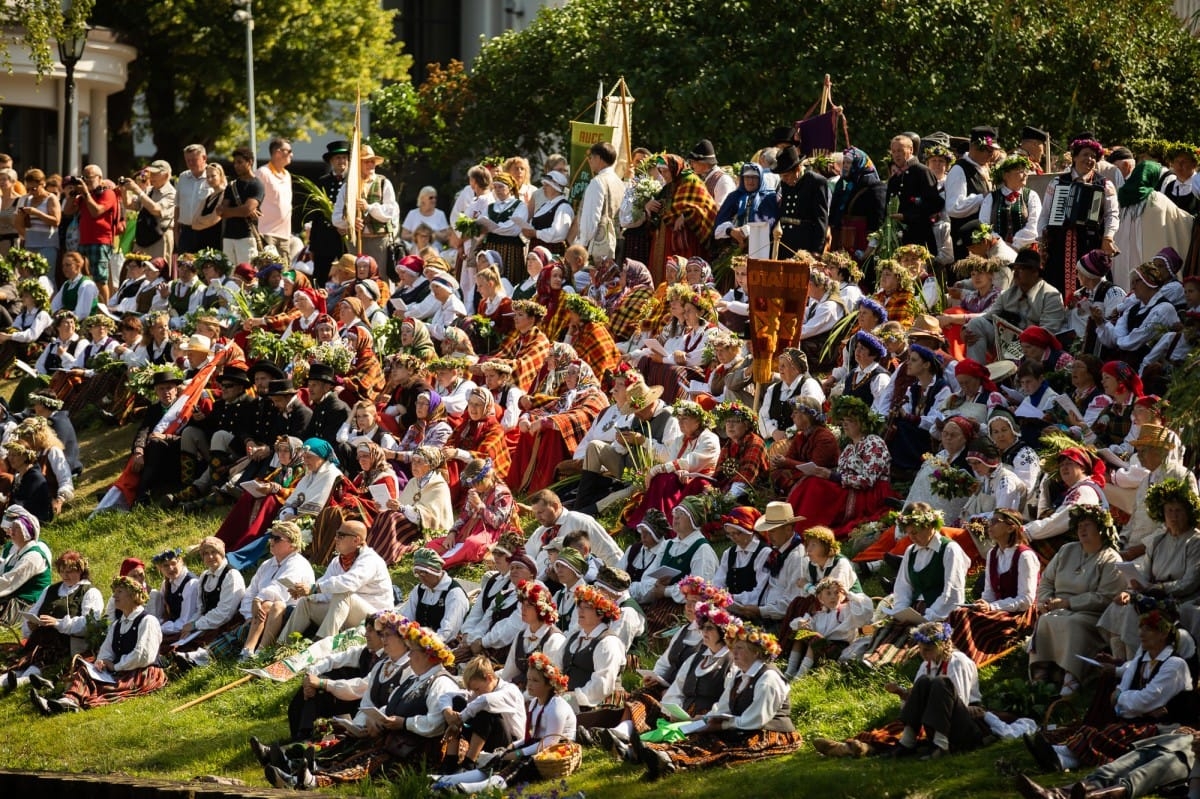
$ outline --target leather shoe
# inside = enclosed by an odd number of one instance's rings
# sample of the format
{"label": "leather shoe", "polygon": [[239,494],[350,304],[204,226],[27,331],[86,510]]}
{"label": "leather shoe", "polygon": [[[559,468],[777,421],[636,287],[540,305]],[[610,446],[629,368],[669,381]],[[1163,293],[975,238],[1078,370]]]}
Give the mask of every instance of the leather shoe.
{"label": "leather shoe", "polygon": [[30,697],[34,707],[37,712],[44,716],[49,716],[53,712],[48,701],[38,693],[37,689],[30,687]]}
{"label": "leather shoe", "polygon": [[291,789],[296,787],[296,778],[274,765],[266,765],[264,768],[264,775],[269,783],[276,788],[285,789]]}
{"label": "leather shoe", "polygon": [[1020,795],[1025,799],[1067,799],[1067,793],[1062,788],[1046,788],[1034,781],[1025,774],[1021,774],[1016,777],[1016,787]]}
{"label": "leather shoe", "polygon": [[265,766],[271,763],[271,748],[262,743],[257,737],[251,736],[249,740],[249,744],[253,754],[260,764]]}
{"label": "leather shoe", "polygon": [[47,701],[52,713],[76,713],[81,711],[80,707],[72,701],[61,699],[53,699]]}
{"label": "leather shoe", "polygon": [[3,685],[5,693],[14,691],[17,686],[17,676],[14,671],[11,670],[5,673]]}
{"label": "leather shoe", "polygon": [[1053,747],[1040,731],[1035,733],[1023,735],[1023,741],[1040,768],[1045,772],[1053,773],[1064,771],[1061,761]]}
{"label": "leather shoe", "polygon": [[52,691],[54,688],[54,683],[40,675],[29,675],[29,680],[31,685],[43,691]]}
{"label": "leather shoe", "polygon": [[1089,783],[1080,781],[1071,786],[1070,799],[1127,799],[1128,793],[1124,786],[1118,785],[1105,788],[1093,787]]}
{"label": "leather shoe", "polygon": [[898,759],[910,757],[914,757],[922,753],[916,746],[909,747],[902,745],[898,745],[887,755],[891,758]]}
{"label": "leather shoe", "polygon": [[596,742],[594,737],[592,729],[582,725],[577,728],[576,735],[576,740],[582,747],[589,748],[596,746]]}
{"label": "leather shoe", "polygon": [[652,749],[644,748],[642,760],[648,769],[644,778],[648,781],[655,781],[668,774],[674,773],[677,769],[673,762],[666,753]]}

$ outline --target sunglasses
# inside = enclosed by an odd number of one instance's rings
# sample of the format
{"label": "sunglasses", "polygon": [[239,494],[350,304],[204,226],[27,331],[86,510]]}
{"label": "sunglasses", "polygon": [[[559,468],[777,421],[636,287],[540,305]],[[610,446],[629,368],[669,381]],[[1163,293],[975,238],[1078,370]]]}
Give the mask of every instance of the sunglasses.
{"label": "sunglasses", "polygon": [[358,533],[351,532],[339,531],[335,533],[335,538],[356,538]]}

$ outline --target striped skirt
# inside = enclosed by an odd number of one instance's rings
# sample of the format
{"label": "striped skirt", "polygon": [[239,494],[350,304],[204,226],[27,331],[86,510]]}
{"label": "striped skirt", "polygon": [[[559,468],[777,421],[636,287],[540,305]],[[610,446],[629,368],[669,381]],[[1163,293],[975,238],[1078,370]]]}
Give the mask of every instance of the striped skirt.
{"label": "striped skirt", "polygon": [[783,756],[799,750],[803,744],[800,732],[782,732],[761,730],[754,732],[730,731],[689,736],[686,740],[671,744],[659,743],[645,743],[645,747],[667,753],[675,765],[686,769],[708,768],[718,766],[729,766],[758,761],[765,758]]}
{"label": "striped skirt", "polygon": [[1002,611],[983,611],[971,608],[957,608],[950,615],[947,620],[953,630],[952,639],[955,647],[966,654],[979,666],[985,666],[1002,657],[1018,645],[1033,632],[1037,617],[1036,607],[1032,607],[1026,611],[1018,614]]}
{"label": "striped skirt", "polygon": [[684,606],[664,597],[644,608],[647,627],[647,635],[652,635],[666,629],[677,626],[684,622]]}
{"label": "striped skirt", "polygon": [[119,672],[114,675],[118,680],[114,683],[104,683],[95,681],[81,664],[72,672],[70,682],[63,696],[66,699],[73,699],[80,708],[89,709],[115,703],[127,699],[151,693],[167,685],[167,675],[159,666],[148,666],[144,668],[126,672]]}
{"label": "striped skirt", "polygon": [[1133,749],[1133,745],[1138,741],[1158,734],[1158,724],[1139,721],[1121,721],[1099,726],[1082,725],[1073,729],[1063,738],[1056,740],[1052,733],[1046,736],[1053,743],[1064,745],[1077,757],[1082,765],[1094,767],[1110,762]]}

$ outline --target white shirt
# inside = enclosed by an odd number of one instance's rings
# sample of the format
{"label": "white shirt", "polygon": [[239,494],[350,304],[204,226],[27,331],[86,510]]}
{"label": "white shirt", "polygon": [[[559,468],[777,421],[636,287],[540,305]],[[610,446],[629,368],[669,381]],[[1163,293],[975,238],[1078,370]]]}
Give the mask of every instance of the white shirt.
{"label": "white shirt", "polygon": [[499,718],[510,740],[518,741],[523,739],[526,725],[526,709],[523,694],[515,684],[499,679],[494,690],[472,696],[469,692],[467,706],[461,712],[462,722],[468,722],[480,712],[488,712]]}
{"label": "white shirt", "polygon": [[[406,651],[400,658],[392,660],[384,656],[372,666],[363,682],[363,691],[359,696],[359,708],[354,717],[354,723],[364,726],[370,717],[363,711],[374,708],[383,711],[386,707],[390,695],[384,698],[382,705],[377,705],[371,695],[371,687],[392,680],[396,680],[392,685],[397,686],[410,676],[407,667],[409,656]],[[397,677],[397,673],[404,676]]]}
{"label": "white shirt", "polygon": [[[549,227],[537,230],[537,240],[546,243],[559,243],[565,241],[574,217],[570,201],[563,201],[560,196],[541,204],[534,212],[533,218],[547,212],[557,204]],[[587,199],[585,195],[585,205]]]}
{"label": "white shirt", "polygon": [[822,299],[809,306],[802,325],[800,339],[807,339],[830,331],[845,314],[843,307],[829,298],[828,291]]}
{"label": "white shirt", "polygon": [[142,668],[154,664],[157,660],[162,641],[162,632],[157,619],[150,615],[139,625],[137,641],[133,650],[118,661],[113,662],[113,639],[117,633],[127,633],[129,629],[139,617],[145,614],[145,607],[139,606],[111,625],[97,655],[98,659],[110,664],[110,672],[124,672]]}
{"label": "white shirt", "polygon": [[827,640],[848,642],[853,640],[858,636],[859,624],[850,602],[843,602],[832,610],[822,607],[810,615],[809,629]]}
{"label": "white shirt", "polygon": [[[948,171],[944,184],[945,207],[948,216],[952,218],[965,218],[977,216],[986,194],[967,195],[968,189],[966,175],[960,164],[956,163]],[[972,164],[981,173],[986,176],[989,168],[977,164],[969,155],[964,155],[959,161]]]}
{"label": "white shirt", "polygon": [[1108,501],[1102,490],[1098,489],[1093,483],[1085,479],[1071,488],[1060,506],[1048,517],[1040,518],[1043,511],[1048,509],[1049,481],[1043,481],[1038,506],[1039,518],[1026,524],[1025,528],[1026,534],[1030,540],[1041,540],[1051,538],[1068,532],[1070,506],[1077,504],[1096,504],[1108,508]]}
{"label": "white shirt", "polygon": [[569,652],[577,652],[587,647],[596,638],[601,638],[593,651],[593,673],[585,684],[569,692],[565,697],[575,708],[596,707],[620,685],[620,672],[624,665],[626,656],[625,648],[615,635],[604,635],[608,630],[608,626],[602,622],[588,635],[577,629],[566,643],[556,664],[561,670]]}
{"label": "white shirt", "polygon": [[454,583],[448,573],[443,573],[437,584],[431,589],[419,582],[412,590],[399,611],[402,616],[411,619],[417,619],[418,605],[435,606],[445,594],[444,614],[443,618],[436,632],[443,641],[449,642],[456,638],[470,609],[469,600],[464,590],[460,588],[454,589]]}
{"label": "white shirt", "polygon": [[[824,403],[825,395],[818,381],[807,374],[802,374],[790,383],[776,382],[767,387],[763,399],[761,408],[769,410],[777,394],[782,397],[784,402],[797,397],[805,396],[810,397]],[[771,441],[774,432],[780,429],[777,423],[765,411],[759,413],[759,432],[764,441]]]}
{"label": "white shirt", "polygon": [[[306,673],[318,676],[343,668],[357,668],[366,645],[352,647],[334,653],[306,667]],[[322,677],[325,681],[324,691],[335,697],[346,701],[361,700],[369,688],[368,674],[360,677],[333,679]]]}
{"label": "white shirt", "polygon": [[[390,180],[382,178],[381,202],[368,204],[366,215],[381,223],[391,223],[394,227],[399,217],[399,207],[396,200],[394,188]],[[346,187],[344,183],[339,191],[335,202],[332,223],[335,228],[343,229],[347,227],[345,208],[345,195]],[[366,186],[371,177],[364,176],[362,185]]]}
{"label": "white shirt", "polygon": [[72,281],[65,282],[53,296],[51,302],[51,315],[63,309],[63,292],[69,286],[78,286],[77,300],[74,307],[65,309],[73,311],[80,322],[91,315],[91,310],[98,297],[98,288],[94,281],[86,279],[83,275],[79,275]]}
{"label": "white shirt", "polygon": [[[638,553],[631,558],[632,547],[624,553],[618,565],[620,569],[630,573],[633,566],[644,574],[652,570],[658,565],[665,547],[664,541],[660,540],[652,547],[640,547]],[[642,602],[657,582],[648,576],[643,576],[641,580],[634,583],[630,586],[629,593],[636,601]]]}
{"label": "white shirt", "polygon": [[52,317],[46,312],[34,307],[34,309],[24,309],[14,318],[13,323],[15,330],[10,336],[10,340],[19,343],[29,343],[39,340],[43,333],[52,325]]}
{"label": "white shirt", "polygon": [[[766,589],[759,602],[761,615],[768,619],[782,619],[786,614],[788,606],[795,597],[799,596],[802,582],[805,577],[805,567],[807,563],[803,544],[797,543],[780,566],[778,574],[768,578]],[[784,548],[791,546],[795,541],[794,537]],[[779,556],[783,555],[782,549]]]}
{"label": "white shirt", "polygon": [[529,698],[528,717],[531,721],[532,726],[527,737],[532,742],[519,750],[522,756],[529,757],[537,753],[541,747],[543,739],[550,738],[547,744],[552,744],[560,740],[573,741],[576,735],[577,723],[575,713],[568,702],[561,695],[552,695],[544,709],[536,698]]}
{"label": "white shirt", "polygon": [[746,567],[753,559],[754,569],[757,576],[756,586],[744,592],[732,594],[734,604],[757,605],[759,598],[764,592],[770,578],[766,568],[766,562],[772,548],[768,545],[759,546],[760,541],[757,536],[751,539],[747,548],[731,547],[721,554],[717,570],[714,575],[713,584],[722,588],[729,589],[730,567],[730,557],[734,559],[733,568],[740,569]]}
{"label": "white shirt", "polygon": [[729,652],[728,647],[723,646],[714,654],[706,646],[683,661],[676,673],[675,678],[661,700],[663,704],[674,704],[686,708],[688,697],[685,692],[684,685],[688,678],[693,663],[697,663],[695,676],[700,677],[711,673],[720,668]]}
{"label": "white shirt", "polygon": [[457,294],[451,293],[444,302],[435,305],[435,309],[432,316],[427,323],[429,333],[435,340],[440,341],[445,337],[445,331],[454,324],[456,320],[467,315],[465,306]]}
{"label": "white shirt", "polygon": [[406,214],[401,227],[411,233],[415,231],[422,223],[430,227],[435,234],[449,229],[450,225],[444,212],[436,207],[431,215],[423,215],[419,208],[413,208]]}
{"label": "white shirt", "polygon": [[[730,720],[721,720],[723,728],[750,731],[761,730],[776,714],[788,698],[789,686],[777,669],[769,669],[756,683],[751,704],[742,714]],[[724,692],[709,716],[713,717],[731,714],[732,693],[735,688],[745,689],[766,666],[761,660],[756,660],[745,673],[735,669],[731,669]]]}
{"label": "white shirt", "polygon": [[[1123,718],[1136,718],[1163,707],[1176,695],[1192,688],[1192,680],[1185,660],[1175,654],[1172,646],[1166,646],[1153,662],[1141,647],[1132,659],[1118,667],[1120,678],[1115,706],[1116,716]],[[1157,672],[1144,688],[1131,690],[1138,668],[1142,669],[1143,679],[1148,678],[1153,671],[1155,662],[1162,662]]]}
{"label": "white shirt", "polygon": [[[997,599],[996,590],[991,581],[991,570],[985,567],[985,587],[981,598],[990,604],[993,610],[1018,613],[1026,610],[1035,602],[1040,566],[1038,558],[1034,550],[1026,549],[1017,562],[1017,596],[1005,599]],[[997,569],[1000,574],[1006,573],[1011,569],[1013,559],[1017,552],[1017,547],[1009,547],[1002,550],[994,549],[988,554],[989,564],[992,557],[998,558]]]}
{"label": "white shirt", "polygon": [[450,706],[451,699],[460,692],[457,684],[447,672],[438,666],[434,666],[418,678],[416,684],[405,694],[411,696],[425,694],[427,713],[406,718],[404,726],[405,730],[427,738],[441,737],[446,728],[443,711]]}
{"label": "white shirt", "polygon": [[[955,541],[948,540],[942,553],[945,577],[942,593],[927,608],[924,614],[925,621],[943,621],[960,604],[965,603],[965,577],[971,561]],[[912,608],[913,602],[912,587],[909,580],[908,569],[911,560],[917,572],[927,566],[936,553],[933,547],[939,544],[936,535],[928,547],[919,547],[914,543],[905,551],[897,575],[894,588],[894,609]]]}
{"label": "white shirt", "polygon": [[[46,615],[49,604],[60,598],[69,596],[77,591],[83,592],[79,616],[66,615],[55,622],[53,626],[57,632],[66,635],[79,637],[85,634],[89,617],[97,620],[103,615],[105,603],[100,591],[88,581],[84,580],[73,586],[61,584],[53,597],[48,596],[54,584],[47,586],[28,611],[35,615]],[[22,637],[28,637],[32,630],[26,621],[22,621]]]}
{"label": "white shirt", "polygon": [[[508,576],[495,571],[489,571],[480,578],[481,589],[463,621],[460,630],[465,639],[470,642],[481,640],[492,625],[491,619],[493,611],[497,608],[512,606],[516,603],[515,589]],[[484,601],[491,596],[490,604],[484,609]],[[518,610],[508,617],[515,616],[519,618],[520,614]],[[485,591],[489,592],[485,597]]]}
{"label": "white shirt", "polygon": [[[555,663],[562,663],[562,651],[566,643],[566,637],[556,625],[542,625],[536,632],[531,632],[527,624],[521,623],[518,635],[523,641],[524,650],[527,655],[539,650]],[[503,680],[512,680],[519,676],[516,664],[516,637],[508,652],[504,666],[499,675]],[[539,643],[544,639],[540,650],[538,649]]]}
{"label": "white shirt", "polygon": [[[167,609],[165,592],[157,589],[151,592],[150,604],[151,612],[160,622],[161,633],[168,635],[178,633],[184,625],[195,620],[199,615],[199,579],[185,568],[178,578],[169,583],[171,591],[178,591],[181,584],[186,580],[189,575],[194,578],[183,588],[181,610],[177,618],[173,621],[163,621]],[[168,584],[164,580],[164,586]]]}
{"label": "white shirt", "polygon": [[193,627],[198,630],[209,630],[216,629],[229,622],[238,611],[245,593],[245,582],[239,570],[230,567],[223,580],[218,582],[220,573],[228,563],[223,561],[216,570],[209,569],[202,573],[198,580],[198,598],[202,598],[204,590],[216,590],[219,585],[220,595],[217,606],[197,619]]}
{"label": "white shirt", "polygon": [[204,204],[214,191],[206,179],[206,174],[203,169],[198,177],[189,170],[185,170],[178,177],[176,188],[176,217],[179,224],[191,227],[201,212]]}
{"label": "white shirt", "polygon": [[391,579],[385,562],[371,547],[363,546],[349,570],[343,569],[340,559],[336,554],[329,564],[324,575],[316,581],[317,593],[308,597],[317,602],[330,602],[333,598],[354,593],[373,611],[393,609],[394,604]]}
{"label": "white shirt", "polygon": [[[945,674],[954,686],[957,698],[965,705],[980,704],[981,700],[977,665],[961,651],[955,650],[945,668]],[[932,664],[923,660],[913,680],[923,677],[933,677],[942,675],[942,662]]]}
{"label": "white shirt", "polygon": [[[1018,251],[1036,242],[1039,237],[1038,226],[1042,205],[1041,200],[1036,191],[1029,190],[1027,204],[1027,220],[1024,226],[1013,234],[1012,247]],[[990,192],[984,195],[979,211],[979,218],[982,223],[991,225],[991,219],[994,208],[994,192]],[[1009,191],[1000,186],[1002,191]]]}
{"label": "white shirt", "polygon": [[[715,552],[699,530],[693,530],[687,537],[666,540],[663,557],[675,554],[681,556],[699,542],[703,542],[693,554],[687,574],[682,576],[694,575],[710,582],[716,572],[718,564]],[[664,596],[681,605],[686,601],[678,583],[667,587],[664,592]]]}
{"label": "white shirt", "polygon": [[296,601],[280,583],[280,579],[288,579],[291,583],[301,585],[310,585],[315,582],[315,574],[309,561],[298,551],[293,551],[281,561],[270,557],[259,566],[243,596],[240,612],[245,619],[250,620],[252,616],[253,601],[257,599],[270,602],[283,602],[289,605],[294,605]]}
{"label": "white shirt", "polygon": [[1170,338],[1170,333],[1163,334],[1180,322],[1176,308],[1163,295],[1161,288],[1146,303],[1138,302],[1134,308],[1139,311],[1150,309],[1140,325],[1131,328],[1130,309],[1121,315],[1115,325],[1107,321],[1102,325],[1097,325],[1097,338],[1106,346],[1130,352],[1152,343],[1159,338]]}

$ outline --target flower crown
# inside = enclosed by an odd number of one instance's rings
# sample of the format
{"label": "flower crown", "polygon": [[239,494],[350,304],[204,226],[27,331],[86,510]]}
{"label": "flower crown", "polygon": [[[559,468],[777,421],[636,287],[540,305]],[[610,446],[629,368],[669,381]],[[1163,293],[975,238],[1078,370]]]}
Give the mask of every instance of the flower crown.
{"label": "flower crown", "polygon": [[50,266],[46,258],[39,253],[30,250],[19,248],[12,248],[4,259],[14,270],[23,268],[31,274],[37,276],[45,275],[49,272]]}
{"label": "flower crown", "polygon": [[1188,524],[1194,526],[1200,518],[1200,499],[1190,486],[1181,480],[1172,478],[1165,480],[1150,487],[1146,495],[1146,508],[1151,519],[1160,523],[1164,522],[1164,507],[1167,502],[1176,502],[1184,505],[1189,517]]}
{"label": "flower crown", "polygon": [[1095,522],[1100,529],[1102,536],[1106,531],[1114,529],[1114,522],[1109,511],[1099,504],[1075,504],[1070,507],[1069,514],[1069,521],[1072,528],[1076,527],[1080,521],[1089,519]]}
{"label": "flower crown", "polygon": [[607,326],[609,320],[605,311],[589,298],[578,294],[564,294],[562,301],[566,310],[576,313],[584,323],[596,323]]}
{"label": "flower crown", "polygon": [[714,309],[710,300],[704,295],[696,291],[690,286],[684,283],[677,283],[668,288],[666,297],[669,303],[677,301],[686,304],[691,304],[696,307],[702,317],[706,318],[712,315]]}
{"label": "flower crown", "polygon": [[455,660],[453,652],[440,639],[434,631],[421,626],[417,621],[410,621],[401,627],[397,631],[404,639],[422,650],[431,658],[440,662],[442,666],[448,668],[454,664]]}
{"label": "flower crown", "polygon": [[708,602],[699,602],[695,609],[695,616],[698,624],[710,623],[723,631],[732,624],[742,625],[741,620],[731,615],[728,611],[721,607]]}
{"label": "flower crown", "polygon": [[149,595],[145,587],[128,576],[118,576],[113,579],[109,589],[114,591],[118,588],[122,588],[128,591],[137,600],[139,604],[143,604],[148,601]]}
{"label": "flower crown", "polygon": [[744,641],[759,648],[772,660],[780,656],[782,650],[776,636],[750,624],[738,624],[729,624],[725,629],[725,637],[727,642]]}
{"label": "flower crown", "polygon": [[377,614],[373,622],[373,627],[376,631],[381,633],[388,630],[393,632],[400,637],[404,637],[404,630],[411,623],[409,619],[394,611],[384,611]]}
{"label": "flower crown", "polygon": [[550,685],[554,693],[564,693],[568,688],[569,682],[568,678],[561,670],[557,668],[548,656],[542,652],[535,652],[528,657],[528,668],[540,672]]}
{"label": "flower crown", "polygon": [[722,423],[732,419],[737,419],[742,421],[752,429],[757,427],[758,421],[758,416],[749,406],[735,400],[719,404],[716,408],[714,414],[717,420]]}
{"label": "flower crown", "polygon": [[698,575],[689,575],[681,580],[678,584],[679,590],[685,595],[692,595],[698,597],[699,601],[708,603],[721,608],[728,608],[732,603],[732,596],[724,589],[714,585]]}
{"label": "flower crown", "polygon": [[1027,171],[1034,171],[1034,166],[1030,159],[1024,155],[1020,154],[1015,154],[1009,156],[992,169],[991,175],[993,183],[998,185],[1001,181],[1004,174],[1014,169],[1023,168]]}
{"label": "flower crown", "polygon": [[857,282],[861,280],[863,276],[861,268],[850,256],[840,251],[831,251],[823,254],[820,259],[821,263],[830,268],[835,268],[846,275],[851,282]]}
{"label": "flower crown", "polygon": [[540,621],[544,624],[551,625],[556,624],[559,618],[559,613],[552,596],[547,587],[540,582],[523,580],[518,583],[516,589],[518,601],[534,606]]}
{"label": "flower crown", "polygon": [[429,371],[435,372],[445,370],[465,371],[470,368],[470,364],[466,359],[457,357],[443,357],[435,359],[429,363],[427,367]]}
{"label": "flower crown", "polygon": [[922,149],[926,164],[929,159],[937,157],[945,159],[951,165],[957,160],[954,152],[949,148],[940,144],[927,145]]}
{"label": "flower crown", "polygon": [[862,400],[856,397],[844,394],[834,400],[831,410],[831,416],[835,423],[839,423],[847,418],[857,419],[864,428],[863,433],[874,433],[882,423],[882,418],[877,414]]}
{"label": "flower crown", "polygon": [[198,271],[207,265],[212,266],[223,274],[228,274],[232,267],[230,260],[223,251],[212,248],[207,248],[198,252],[195,256],[194,262]]}
{"label": "flower crown", "polygon": [[900,247],[894,251],[893,257],[898,260],[902,260],[906,258],[911,258],[918,259],[921,265],[927,265],[933,261],[933,256],[925,246],[918,244],[908,244]]}
{"label": "flower crown", "polygon": [[913,292],[914,288],[915,280],[914,276],[910,270],[896,260],[888,258],[878,260],[876,267],[877,274],[881,276],[884,271],[891,271],[896,277],[901,291]]}
{"label": "flower crown", "polygon": [[620,608],[610,599],[593,586],[589,585],[581,585],[576,587],[574,593],[577,605],[585,603],[591,605],[602,619],[607,622],[615,622],[621,615]]}
{"label": "flower crown", "polygon": [[699,421],[702,427],[707,428],[712,427],[712,415],[696,402],[684,399],[678,399],[673,407],[673,413],[676,417],[687,416]]}
{"label": "flower crown", "polygon": [[1086,148],[1091,149],[1096,153],[1098,158],[1104,156],[1104,149],[1101,143],[1093,139],[1087,139],[1082,138],[1072,140],[1068,149],[1074,154]]}
{"label": "flower crown", "polygon": [[[273,250],[258,253],[250,262],[256,270],[260,270],[269,265],[284,265],[284,260],[282,256]],[[192,256],[192,261],[195,262],[197,256]],[[180,260],[184,257],[180,255]]]}
{"label": "flower crown", "polygon": [[919,625],[912,633],[912,637],[920,644],[931,645],[938,645],[950,641],[953,632],[950,624],[946,623],[931,622]]}
{"label": "flower crown", "polygon": [[941,530],[944,523],[944,517],[941,511],[933,508],[919,509],[909,508],[899,515],[897,522],[901,529],[910,526],[920,528],[931,528],[935,530]]}
{"label": "flower crown", "polygon": [[27,278],[19,281],[17,285],[18,296],[22,294],[27,294],[33,299],[36,306],[42,310],[47,310],[50,305],[51,298],[49,293],[43,285],[35,278]]}
{"label": "flower crown", "polygon": [[991,273],[999,272],[1003,266],[1001,262],[997,259],[989,258],[977,255],[968,255],[967,257],[956,262],[953,266],[954,269],[959,275],[968,276],[975,273],[982,273],[986,272]]}

